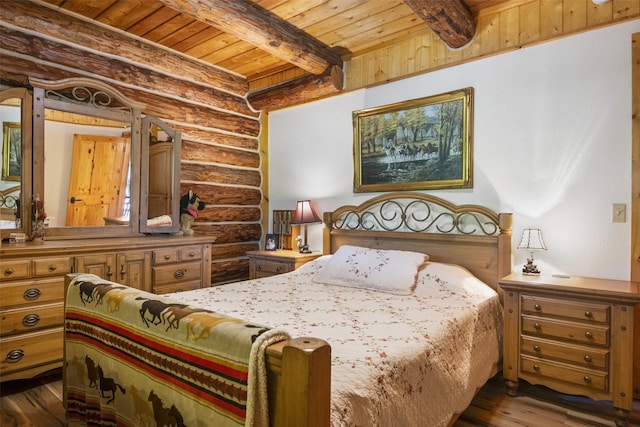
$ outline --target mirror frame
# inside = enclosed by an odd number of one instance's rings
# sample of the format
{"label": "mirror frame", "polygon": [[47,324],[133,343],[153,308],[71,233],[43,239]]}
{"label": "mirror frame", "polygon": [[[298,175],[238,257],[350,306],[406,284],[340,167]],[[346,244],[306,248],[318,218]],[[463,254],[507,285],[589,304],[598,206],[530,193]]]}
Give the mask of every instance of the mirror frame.
{"label": "mirror frame", "polygon": [[[181,161],[180,157],[181,149],[181,133],[173,129],[166,123],[155,116],[147,115],[142,118],[142,139],[141,166],[141,196],[139,228],[141,233],[156,234],[175,234],[179,232],[180,228],[180,173]],[[172,194],[170,215],[172,220],[171,225],[151,226],[147,224],[149,201],[149,190],[150,176],[149,164],[151,145],[150,137],[153,124],[172,138],[171,171],[171,190]]]}
{"label": "mirror frame", "polygon": [[[114,226],[63,227],[46,228],[47,238],[80,238],[125,237],[139,234],[138,222],[140,201],[140,185],[141,175],[140,170],[141,148],[141,112],[147,105],[130,99],[114,88],[100,81],[86,78],[71,78],[55,81],[51,81],[30,77],[29,81],[33,88],[33,184],[30,199],[24,198],[30,202],[34,194],[39,194],[46,211],[46,195],[44,189],[44,145],[45,109],[50,109],[131,123],[131,200],[130,219],[128,225]],[[63,97],[57,91],[66,89],[73,89],[73,98]],[[96,100],[96,94],[105,99]],[[116,107],[114,101],[119,103]],[[76,90],[81,92],[76,95]]]}
{"label": "mirror frame", "polygon": [[21,161],[20,202],[21,227],[0,229],[0,239],[5,239],[10,237],[10,233],[15,232],[23,232],[27,235],[31,230],[31,214],[30,209],[31,203],[26,201],[32,200],[32,118],[32,95],[26,88],[14,87],[0,90],[0,102],[10,99],[15,98],[21,99],[21,142],[22,146]]}

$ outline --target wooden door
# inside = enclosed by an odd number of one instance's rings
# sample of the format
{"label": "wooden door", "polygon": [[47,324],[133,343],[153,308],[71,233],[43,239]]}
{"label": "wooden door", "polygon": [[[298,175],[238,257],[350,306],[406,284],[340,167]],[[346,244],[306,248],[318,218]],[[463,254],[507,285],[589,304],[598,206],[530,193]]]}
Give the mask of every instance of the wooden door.
{"label": "wooden door", "polygon": [[105,218],[121,218],[125,213],[125,202],[130,154],[130,139],[126,137],[119,137],[75,134],[74,137],[71,173],[67,203],[66,226],[96,226],[105,225]]}

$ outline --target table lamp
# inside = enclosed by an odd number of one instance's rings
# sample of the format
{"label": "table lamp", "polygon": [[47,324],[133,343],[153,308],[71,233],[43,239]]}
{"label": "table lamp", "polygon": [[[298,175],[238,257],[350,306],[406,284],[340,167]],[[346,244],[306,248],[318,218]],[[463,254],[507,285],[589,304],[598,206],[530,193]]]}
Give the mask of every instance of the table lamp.
{"label": "table lamp", "polygon": [[307,237],[307,225],[312,224],[320,223],[322,222],[312,207],[309,200],[297,201],[296,209],[291,220],[292,225],[304,225],[304,243],[299,246],[299,253],[311,253],[308,246]]}
{"label": "table lamp", "polygon": [[522,272],[526,275],[539,275],[540,272],[535,264],[533,264],[534,259],[533,254],[533,250],[548,250],[542,238],[542,234],[540,229],[534,229],[530,228],[528,229],[524,229],[521,240],[517,247],[519,249],[527,249],[531,252],[531,257],[527,259],[527,263],[523,267]]}

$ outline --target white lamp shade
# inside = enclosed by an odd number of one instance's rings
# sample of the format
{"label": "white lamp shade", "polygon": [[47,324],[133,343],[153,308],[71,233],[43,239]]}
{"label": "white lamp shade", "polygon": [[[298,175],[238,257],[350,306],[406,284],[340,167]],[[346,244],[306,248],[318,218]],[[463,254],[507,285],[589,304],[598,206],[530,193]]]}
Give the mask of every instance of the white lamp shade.
{"label": "white lamp shade", "polygon": [[521,240],[517,247],[518,249],[541,250],[548,250],[543,240],[541,230],[539,229],[524,229]]}

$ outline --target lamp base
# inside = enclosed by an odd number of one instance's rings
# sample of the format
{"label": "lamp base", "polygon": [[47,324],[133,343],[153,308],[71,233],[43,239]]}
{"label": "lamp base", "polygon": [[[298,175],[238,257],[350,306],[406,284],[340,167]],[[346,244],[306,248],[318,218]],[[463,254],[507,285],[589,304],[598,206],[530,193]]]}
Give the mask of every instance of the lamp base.
{"label": "lamp base", "polygon": [[308,254],[313,252],[310,250],[308,245],[301,245],[299,248],[299,253],[301,253]]}
{"label": "lamp base", "polygon": [[524,265],[522,271],[524,275],[540,275],[540,272],[535,264],[533,264],[533,258],[529,259],[527,259],[527,263],[525,264]]}

